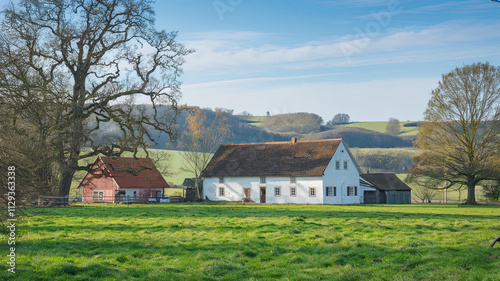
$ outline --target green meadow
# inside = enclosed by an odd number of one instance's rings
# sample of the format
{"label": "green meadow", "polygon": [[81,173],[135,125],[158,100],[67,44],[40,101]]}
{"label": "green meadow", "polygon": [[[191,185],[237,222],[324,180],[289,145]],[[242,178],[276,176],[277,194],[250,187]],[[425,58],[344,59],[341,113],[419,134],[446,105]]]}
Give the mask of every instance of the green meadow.
{"label": "green meadow", "polygon": [[[333,129],[345,127],[354,128],[361,128],[376,131],[382,133],[386,133],[386,128],[389,121],[372,121],[368,122],[353,122],[348,124],[338,125],[334,125],[324,126]],[[399,136],[412,136],[418,134],[418,127],[404,127],[404,125],[409,123],[413,123],[415,122],[405,121],[406,122],[400,121],[400,132]]]}
{"label": "green meadow", "polygon": [[[79,205],[63,208],[36,208],[33,214],[18,222],[16,251],[17,260],[15,277],[19,280],[500,280],[500,245],[490,248],[491,241],[500,234],[500,206],[419,205],[352,205],[348,206],[197,203],[158,205]],[[0,279],[4,280],[14,277],[3,262]],[[3,236],[0,248],[5,260],[9,246]]]}

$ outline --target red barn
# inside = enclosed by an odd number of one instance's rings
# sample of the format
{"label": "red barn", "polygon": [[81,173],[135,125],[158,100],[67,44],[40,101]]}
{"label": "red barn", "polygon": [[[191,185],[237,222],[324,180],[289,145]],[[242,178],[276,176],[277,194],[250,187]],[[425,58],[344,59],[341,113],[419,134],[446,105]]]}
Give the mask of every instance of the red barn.
{"label": "red barn", "polygon": [[83,196],[82,201],[85,203],[95,203],[99,202],[116,203],[126,201],[147,201],[147,197],[163,197],[164,188],[170,187],[155,166],[150,158],[135,158],[113,157],[98,157],[87,174],[80,183],[77,188],[81,190]]}

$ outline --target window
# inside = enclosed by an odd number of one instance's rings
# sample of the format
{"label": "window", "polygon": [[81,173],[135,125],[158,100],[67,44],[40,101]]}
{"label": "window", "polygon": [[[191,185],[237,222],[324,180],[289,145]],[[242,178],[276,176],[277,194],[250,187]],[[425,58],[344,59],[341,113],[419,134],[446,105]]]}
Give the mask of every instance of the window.
{"label": "window", "polygon": [[290,183],[296,183],[296,177],[290,177]]}
{"label": "window", "polygon": [[333,187],[330,186],[326,187],[326,196],[336,196],[336,187]]}
{"label": "window", "polygon": [[260,177],[260,182],[261,184],[265,184],[266,182],[266,177]]}
{"label": "window", "polygon": [[219,187],[219,196],[225,196],[225,187]]}
{"label": "window", "polygon": [[351,186],[347,187],[347,196],[357,196],[357,187],[355,186]]}
{"label": "window", "polygon": [[134,199],[137,195],[137,191],[134,191],[133,194]]}
{"label": "window", "polygon": [[348,162],[346,161],[344,161],[344,170],[347,170],[348,168]]}
{"label": "window", "polygon": [[290,187],[290,196],[292,197],[296,197],[296,187]]}
{"label": "window", "polygon": [[103,201],[104,199],[104,191],[93,191],[93,201]]}
{"label": "window", "polygon": [[315,197],[316,195],[316,188],[314,187],[309,187],[309,196],[311,197]]}
{"label": "window", "polygon": [[336,163],[336,170],[340,170],[340,161],[337,160]]}
{"label": "window", "polygon": [[280,187],[276,187],[274,188],[275,194],[275,196],[280,196],[281,195],[280,191]]}
{"label": "window", "polygon": [[219,183],[224,183],[224,178],[223,177],[219,177]]}

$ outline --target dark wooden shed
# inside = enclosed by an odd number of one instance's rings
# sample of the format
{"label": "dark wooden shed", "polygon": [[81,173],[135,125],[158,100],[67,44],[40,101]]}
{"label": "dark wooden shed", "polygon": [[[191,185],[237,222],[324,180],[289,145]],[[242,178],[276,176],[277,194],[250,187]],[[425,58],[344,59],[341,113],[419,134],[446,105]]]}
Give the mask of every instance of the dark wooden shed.
{"label": "dark wooden shed", "polygon": [[360,186],[369,187],[376,189],[375,191],[364,191],[364,204],[411,204],[411,188],[397,177],[394,173],[368,173],[366,174],[362,174],[360,180]]}

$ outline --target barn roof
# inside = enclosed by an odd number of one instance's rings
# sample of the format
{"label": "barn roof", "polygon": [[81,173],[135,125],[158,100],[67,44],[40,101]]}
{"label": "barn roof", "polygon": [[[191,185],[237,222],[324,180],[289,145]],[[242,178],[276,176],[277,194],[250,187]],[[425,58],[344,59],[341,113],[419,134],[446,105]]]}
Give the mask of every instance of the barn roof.
{"label": "barn roof", "polygon": [[361,175],[360,184],[362,186],[370,187],[374,187],[380,190],[387,191],[411,191],[411,188],[407,184],[402,181],[393,173],[370,173]]}
{"label": "barn roof", "polygon": [[100,157],[95,161],[102,161],[109,176],[112,177],[120,188],[165,188],[169,186],[150,158],[136,158],[114,157]]}
{"label": "barn roof", "polygon": [[224,144],[219,147],[209,164],[203,172],[203,177],[249,177],[272,176],[322,176],[327,166],[332,158],[342,139],[337,139],[310,141],[297,141],[293,138],[292,141],[286,142],[253,143],[245,144]]}

